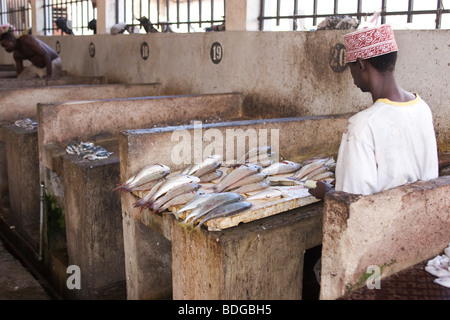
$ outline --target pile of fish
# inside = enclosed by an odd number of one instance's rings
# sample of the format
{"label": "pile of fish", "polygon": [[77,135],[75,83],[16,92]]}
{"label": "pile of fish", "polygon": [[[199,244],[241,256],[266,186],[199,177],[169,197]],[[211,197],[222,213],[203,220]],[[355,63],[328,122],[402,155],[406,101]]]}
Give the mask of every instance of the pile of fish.
{"label": "pile of fish", "polygon": [[252,200],[264,200],[284,197],[288,195],[285,189],[277,187],[269,178],[277,176],[286,176],[294,180],[298,180],[295,186],[303,188],[304,182],[313,179],[326,179],[324,172],[332,172],[335,164],[333,157],[309,159],[302,164],[287,160],[276,162],[270,146],[253,149],[246,153],[239,161],[228,166],[222,166],[222,156],[213,154],[200,163],[189,165],[179,172],[171,173],[171,169],[167,166],[162,164],[153,164],[144,167],[135,175],[117,186],[114,190],[122,192],[141,192],[140,199],[133,204],[142,210],[149,209],[154,213],[160,213],[170,209],[177,219],[183,219],[181,224],[189,229],[199,228],[207,221],[214,218],[230,216],[240,213],[250,208]]}
{"label": "pile of fish", "polygon": [[222,156],[218,155],[212,155],[207,157],[204,161],[198,164],[193,164],[186,167],[181,173],[182,174],[192,175],[200,178],[200,182],[204,183],[206,182],[210,182],[219,178],[223,175],[223,171],[217,169],[222,165]]}
{"label": "pile of fish", "polygon": [[82,142],[78,143],[73,143],[66,146],[66,154],[75,154],[89,160],[99,160],[108,158],[114,153],[108,151],[104,148],[100,146],[96,146],[91,142]]}
{"label": "pile of fish", "polygon": [[[187,214],[185,218],[180,224],[184,227],[199,230],[202,225],[207,221],[215,218],[233,216],[248,209],[253,205],[247,201],[243,201],[244,197],[240,193],[230,192],[218,193],[212,192],[214,193],[207,193],[197,196],[180,209],[173,214],[178,218],[180,218],[180,214],[185,212]],[[196,222],[198,224],[193,228],[193,227]]]}
{"label": "pile of fish", "polygon": [[32,120],[28,118],[23,118],[25,119],[20,119],[15,121],[15,125],[19,127],[23,128],[27,130],[33,130],[37,128],[37,121]]}
{"label": "pile of fish", "polygon": [[450,242],[448,247],[444,249],[444,254],[436,256],[436,257],[428,261],[426,267],[425,265],[425,270],[431,274],[437,277],[434,282],[440,285],[450,288]]}

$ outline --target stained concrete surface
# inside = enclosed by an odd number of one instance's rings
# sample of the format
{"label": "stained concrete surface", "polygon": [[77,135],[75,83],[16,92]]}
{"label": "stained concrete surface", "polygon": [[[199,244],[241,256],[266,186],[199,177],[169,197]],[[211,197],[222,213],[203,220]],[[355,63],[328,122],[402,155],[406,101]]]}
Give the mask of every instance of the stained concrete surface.
{"label": "stained concrete surface", "polygon": [[0,240],[0,300],[52,300],[51,296],[46,292],[41,284],[22,263],[11,254],[6,248],[4,244]]}

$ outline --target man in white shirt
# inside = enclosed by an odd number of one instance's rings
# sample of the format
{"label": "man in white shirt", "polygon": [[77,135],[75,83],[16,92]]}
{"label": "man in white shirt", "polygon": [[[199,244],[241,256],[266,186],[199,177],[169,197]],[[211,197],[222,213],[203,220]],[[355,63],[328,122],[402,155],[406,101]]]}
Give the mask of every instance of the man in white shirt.
{"label": "man in white shirt", "polygon": [[[335,190],[365,195],[376,193],[419,180],[430,180],[438,177],[438,157],[436,140],[431,111],[428,105],[416,94],[405,91],[396,82],[394,72],[398,49],[391,26],[383,25],[377,27],[362,29],[344,36],[347,52],[347,60],[355,85],[363,91],[371,93],[374,104],[367,109],[358,113],[349,119],[348,131],[343,134],[337,160]],[[322,200],[326,193],[333,188],[329,185],[318,181],[316,189],[311,189],[309,193]]]}

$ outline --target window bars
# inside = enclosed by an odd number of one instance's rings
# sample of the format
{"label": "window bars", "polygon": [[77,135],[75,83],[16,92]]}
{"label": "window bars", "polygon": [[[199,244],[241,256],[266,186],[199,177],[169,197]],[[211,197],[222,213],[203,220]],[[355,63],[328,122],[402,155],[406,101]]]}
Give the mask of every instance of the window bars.
{"label": "window bars", "polygon": [[79,35],[91,34],[95,33],[91,21],[96,19],[97,11],[94,7],[93,3],[89,0],[44,0],[43,12],[45,23],[44,31],[46,35],[70,35],[74,34]]}
{"label": "window bars", "polygon": [[14,26],[17,32],[21,33],[28,32],[32,25],[31,20],[31,6],[28,0],[0,0],[0,24],[8,23]]}
{"label": "window bars", "polygon": [[144,22],[148,22],[159,32],[188,32],[219,31],[225,29],[225,6],[226,0],[124,0],[120,1],[116,1],[116,23],[125,23],[129,25],[135,26],[139,29],[143,28]]}
{"label": "window bars", "polygon": [[[379,1],[369,0],[347,0],[339,2],[339,0],[311,0],[307,1],[303,0],[260,0],[260,4],[259,27],[260,31],[271,30],[277,30],[282,22],[289,23],[289,30],[300,30],[299,19],[302,23],[303,30],[310,30],[317,25],[318,19],[338,15],[356,17],[359,21],[363,18],[373,14],[374,11],[378,11],[382,24],[386,23],[388,18],[395,16],[399,16],[404,17],[407,23],[413,23],[413,16],[427,16],[429,22],[434,16],[434,29],[441,29],[442,15],[450,13],[450,10],[444,8],[444,0],[433,0],[420,1],[408,0],[404,1],[392,0],[383,0]],[[425,9],[413,9],[423,7],[426,2]],[[265,22],[270,22],[268,26]]]}

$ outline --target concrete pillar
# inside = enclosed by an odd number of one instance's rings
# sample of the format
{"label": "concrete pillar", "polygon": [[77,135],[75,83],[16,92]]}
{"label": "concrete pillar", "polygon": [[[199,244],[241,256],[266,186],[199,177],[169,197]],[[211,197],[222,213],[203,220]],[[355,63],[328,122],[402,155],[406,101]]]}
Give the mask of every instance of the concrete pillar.
{"label": "concrete pillar", "polygon": [[[97,1],[97,34],[109,34],[111,28],[116,22],[116,6],[115,1]],[[120,3],[123,1],[119,1],[119,8],[121,7]]]}
{"label": "concrete pillar", "polygon": [[227,0],[226,5],[226,31],[259,31],[259,23],[258,18],[260,10],[260,0],[249,0],[245,1],[239,0]]}
{"label": "concrete pillar", "polygon": [[32,34],[35,35],[45,35],[44,32],[45,23],[43,11],[44,0],[31,0],[32,14]]}

